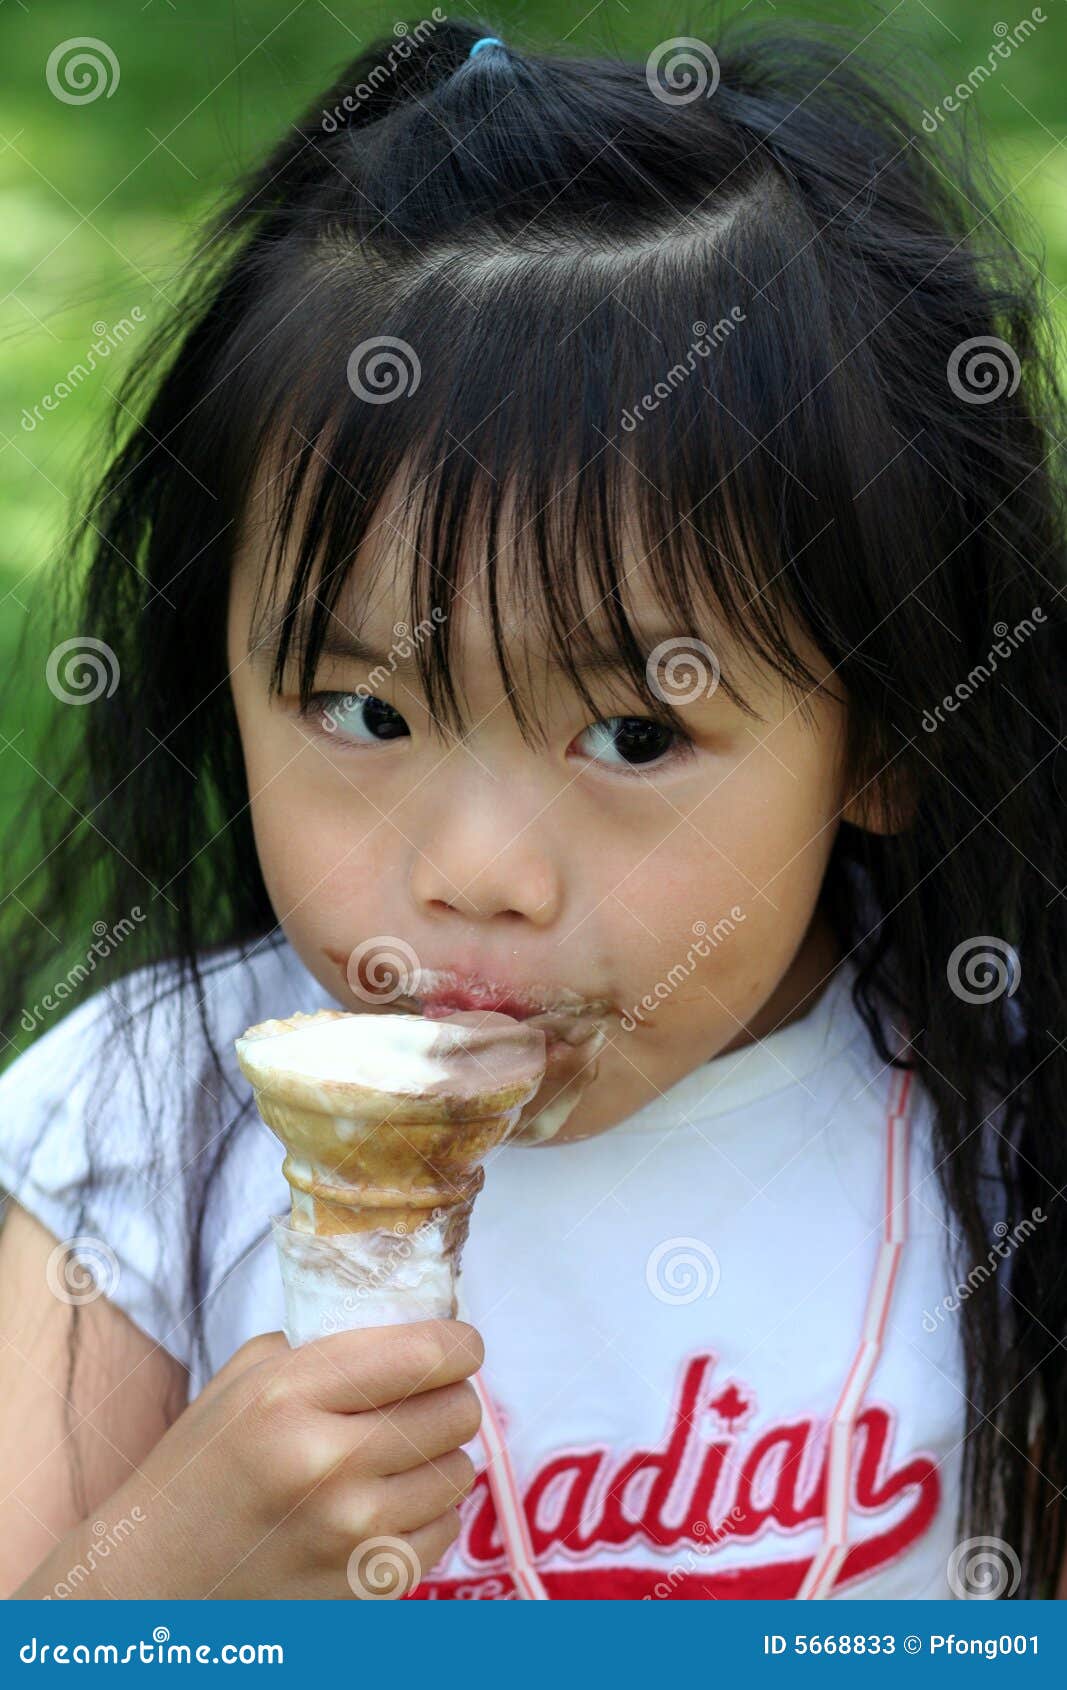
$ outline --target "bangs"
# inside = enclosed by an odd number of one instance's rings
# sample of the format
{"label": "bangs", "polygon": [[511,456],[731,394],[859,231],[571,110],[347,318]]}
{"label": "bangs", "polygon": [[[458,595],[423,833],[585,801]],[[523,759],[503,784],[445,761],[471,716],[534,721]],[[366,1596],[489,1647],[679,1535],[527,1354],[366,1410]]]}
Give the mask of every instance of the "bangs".
{"label": "bangs", "polygon": [[[744,710],[746,666],[769,665],[793,691],[809,691],[817,681],[798,651],[798,623],[819,644],[795,567],[818,572],[821,546],[842,544],[837,508],[864,453],[839,441],[840,416],[809,398],[833,378],[834,334],[819,318],[821,291],[803,285],[805,232],[764,194],[660,232],[566,244],[532,233],[517,245],[433,250],[386,277],[368,249],[333,248],[279,279],[233,354],[235,409],[268,418],[238,479],[242,490],[274,462],[264,572],[275,688],[296,659],[302,699],[310,696],[331,619],[357,633],[370,585],[369,554],[382,550],[403,570],[411,629],[434,628],[434,638],[416,640],[415,660],[431,714],[457,733],[465,727],[451,620],[458,601],[482,593],[502,681],[522,733],[535,739],[508,630],[521,623],[523,647],[545,653],[593,710],[588,674],[614,665],[656,713],[680,720],[647,675],[648,643],[633,601],[638,578],[668,631],[705,642],[718,659],[723,690]],[[787,263],[794,269],[788,294],[775,280]]]}

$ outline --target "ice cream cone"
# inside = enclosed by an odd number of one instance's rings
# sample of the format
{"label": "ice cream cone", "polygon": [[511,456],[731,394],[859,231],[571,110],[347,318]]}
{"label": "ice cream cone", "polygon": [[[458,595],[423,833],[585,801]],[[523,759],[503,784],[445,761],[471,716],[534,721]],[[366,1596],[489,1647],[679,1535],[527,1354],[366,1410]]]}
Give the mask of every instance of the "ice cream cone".
{"label": "ice cream cone", "polygon": [[436,1021],[408,1015],[350,1014],[337,1009],[257,1023],[235,1042],[239,1065],[253,1085],[258,1112],[287,1149],[283,1169],[293,1195],[290,1221],[274,1225],[285,1276],[291,1340],[296,1342],[323,1330],[455,1313],[455,1281],[473,1203],[484,1179],[483,1160],[509,1136],[545,1074],[544,1033],[496,1012],[462,1012]]}

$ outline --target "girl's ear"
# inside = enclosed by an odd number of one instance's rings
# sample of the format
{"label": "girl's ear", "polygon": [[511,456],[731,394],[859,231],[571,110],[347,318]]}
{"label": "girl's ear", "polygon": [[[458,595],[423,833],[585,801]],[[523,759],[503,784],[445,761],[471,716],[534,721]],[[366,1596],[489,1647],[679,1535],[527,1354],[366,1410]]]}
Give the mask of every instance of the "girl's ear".
{"label": "girl's ear", "polygon": [[841,813],[843,821],[872,834],[889,836],[906,832],[914,821],[918,800],[913,780],[908,773],[888,770],[847,801]]}

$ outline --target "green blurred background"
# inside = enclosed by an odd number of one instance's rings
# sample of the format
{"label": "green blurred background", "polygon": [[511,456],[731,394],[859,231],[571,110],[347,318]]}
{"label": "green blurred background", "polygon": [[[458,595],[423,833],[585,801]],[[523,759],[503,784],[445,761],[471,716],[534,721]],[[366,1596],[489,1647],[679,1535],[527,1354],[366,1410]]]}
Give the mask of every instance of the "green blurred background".
{"label": "green blurred background", "polygon": [[[48,598],[47,566],[64,551],[122,367],[167,309],[181,258],[191,246],[199,219],[227,181],[333,78],[345,63],[405,17],[413,24],[427,13],[352,0],[97,0],[0,0],[0,59],[5,71],[0,137],[0,333],[4,350],[0,412],[0,666],[8,672],[19,636],[28,627],[30,641],[0,722],[0,829],[15,835],[40,778],[24,758],[53,699],[41,681],[47,646],[34,609]],[[911,0],[795,6],[784,0],[734,0],[716,8],[652,4],[647,0],[499,0],[483,9],[452,7],[450,11],[485,18],[517,46],[558,44],[569,50],[622,52],[642,61],[657,43],[682,34],[715,41],[715,18],[743,11],[756,19],[832,19],[895,45],[906,61],[920,52],[929,58],[934,95],[950,91],[1030,9],[1019,0]],[[1067,7],[1064,0],[1043,0],[1044,21],[967,103],[965,119],[986,131],[1005,178],[1035,219],[1047,250],[1034,253],[1062,313],[1067,282],[1067,148],[1064,144]],[[55,98],[45,81],[48,57],[59,43],[81,35],[103,39],[119,61],[120,78],[111,95],[79,106]],[[39,406],[101,332],[126,319],[125,342],[47,414]]]}

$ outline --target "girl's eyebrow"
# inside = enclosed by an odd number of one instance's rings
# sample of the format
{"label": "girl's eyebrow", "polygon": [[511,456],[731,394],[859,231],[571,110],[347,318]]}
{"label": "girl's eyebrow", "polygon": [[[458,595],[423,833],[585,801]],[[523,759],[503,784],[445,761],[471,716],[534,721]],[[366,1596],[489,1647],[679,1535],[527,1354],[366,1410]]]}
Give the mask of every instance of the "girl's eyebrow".
{"label": "girl's eyebrow", "polygon": [[[390,664],[394,668],[413,668],[413,664],[396,650],[380,652],[354,631],[333,620],[328,623],[319,643],[318,655],[323,658],[333,658],[375,665]],[[272,665],[282,642],[282,627],[272,627],[261,632],[253,628],[249,641],[249,658],[254,667]],[[298,623],[291,632],[287,653],[293,662],[300,660],[310,642],[307,625]]]}
{"label": "girl's eyebrow", "polygon": [[[319,650],[319,657],[360,663],[375,667],[386,665],[392,671],[414,672],[417,666],[413,655],[405,656],[399,648],[411,642],[410,630],[398,636],[393,648],[381,650],[363,638],[359,633],[334,619],[327,626],[323,633]],[[575,670],[587,674],[617,673],[629,667],[621,656],[607,647],[574,654],[569,665]],[[635,637],[650,655],[664,641],[678,642],[693,641],[699,647],[704,644],[694,635],[679,635],[663,626],[644,630],[634,629]],[[280,633],[276,630],[260,641],[253,640],[250,653],[251,661],[256,664],[272,662],[280,640]],[[295,662],[303,655],[307,637],[306,630],[298,627],[291,637],[290,652]],[[549,653],[548,660],[552,667],[563,668]]]}

